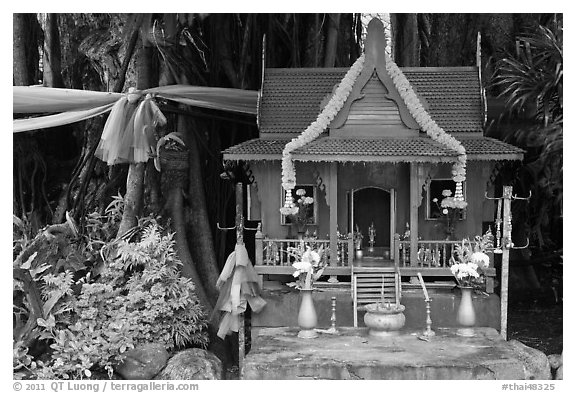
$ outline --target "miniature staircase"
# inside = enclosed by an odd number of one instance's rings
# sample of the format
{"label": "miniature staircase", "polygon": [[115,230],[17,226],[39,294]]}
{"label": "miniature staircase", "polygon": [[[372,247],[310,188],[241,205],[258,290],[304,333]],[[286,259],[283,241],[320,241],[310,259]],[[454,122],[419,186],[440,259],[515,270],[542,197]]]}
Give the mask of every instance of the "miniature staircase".
{"label": "miniature staircase", "polygon": [[354,327],[358,327],[358,310],[367,304],[381,302],[393,304],[399,304],[401,296],[401,279],[398,267],[371,267],[369,268],[353,268],[352,273],[352,291],[354,319]]}

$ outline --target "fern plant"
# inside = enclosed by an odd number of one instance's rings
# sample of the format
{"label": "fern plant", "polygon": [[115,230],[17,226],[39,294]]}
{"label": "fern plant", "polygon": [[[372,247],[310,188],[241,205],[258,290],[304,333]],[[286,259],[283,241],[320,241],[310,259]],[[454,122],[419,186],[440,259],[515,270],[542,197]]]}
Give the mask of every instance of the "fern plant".
{"label": "fern plant", "polygon": [[116,240],[112,236],[122,207],[121,201],[115,200],[104,217],[93,214],[89,217],[83,252],[91,269],[87,269],[80,278],[78,271],[58,270],[48,264],[35,264],[32,257],[23,267],[29,270],[36,283],[41,287],[44,319],[39,317],[37,332],[39,339],[47,342],[51,348],[48,359],[39,360],[30,355],[28,348],[21,343],[14,343],[14,364],[15,376],[25,368],[34,377],[42,379],[79,378],[90,374],[90,369],[104,369],[111,375],[115,365],[122,361],[126,351],[140,344],[151,342],[163,344],[168,350],[189,346],[205,347],[207,343],[206,318],[196,296],[193,283],[188,279],[180,276],[180,262],[174,250],[175,244],[172,234],[165,232],[155,219],[149,218],[142,219],[132,238],[136,241]]}
{"label": "fern plant", "polygon": [[[157,222],[153,221],[142,230],[140,240],[132,243],[122,240],[113,245],[113,250],[100,277],[93,281],[83,283],[80,294],[71,303],[70,308],[73,316],[68,326],[59,327],[55,324],[47,324],[45,336],[52,339],[52,366],[47,368],[45,376],[65,378],[77,376],[94,367],[103,368],[111,374],[115,364],[122,361],[125,351],[140,344],[151,342],[163,344],[168,350],[192,345],[205,347],[207,343],[206,320],[194,291],[194,285],[189,279],[181,277],[179,271],[180,262],[175,254],[173,234],[165,234]],[[66,286],[64,275],[48,279],[51,284],[58,284],[59,292],[52,289],[51,293],[61,293]]]}

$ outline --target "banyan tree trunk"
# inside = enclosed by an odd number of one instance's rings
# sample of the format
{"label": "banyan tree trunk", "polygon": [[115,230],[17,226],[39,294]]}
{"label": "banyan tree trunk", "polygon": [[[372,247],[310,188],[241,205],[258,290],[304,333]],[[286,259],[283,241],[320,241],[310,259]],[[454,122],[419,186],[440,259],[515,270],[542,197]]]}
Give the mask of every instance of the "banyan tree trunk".
{"label": "banyan tree trunk", "polygon": [[[122,218],[118,232],[118,237],[123,235],[128,230],[137,225],[137,216],[142,213],[144,182],[146,163],[131,163],[129,167],[125,200],[125,204]],[[143,45],[139,52],[137,60],[137,68],[138,72],[137,87],[141,90],[148,88],[152,86],[152,62],[153,56],[152,46],[148,43],[146,39],[143,39]]]}
{"label": "banyan tree trunk", "polygon": [[172,228],[175,233],[176,248],[178,256],[182,263],[182,275],[192,280],[195,286],[195,290],[199,300],[207,315],[211,315],[213,310],[213,305],[204,288],[203,282],[199,275],[187,244],[184,214],[183,191],[180,186],[172,187],[168,192],[168,203],[170,215],[172,222]]}

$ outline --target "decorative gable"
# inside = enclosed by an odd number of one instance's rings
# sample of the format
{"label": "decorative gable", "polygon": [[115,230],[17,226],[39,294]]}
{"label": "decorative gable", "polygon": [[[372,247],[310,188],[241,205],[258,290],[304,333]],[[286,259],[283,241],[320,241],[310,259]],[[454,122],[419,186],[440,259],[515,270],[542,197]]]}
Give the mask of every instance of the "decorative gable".
{"label": "decorative gable", "polygon": [[349,97],[340,111],[330,124],[331,136],[351,137],[362,136],[416,136],[420,127],[410,113],[386,69],[386,56],[385,52],[386,42],[382,22],[374,18],[368,26],[365,50],[365,59],[363,69],[355,82]]}
{"label": "decorative gable", "polygon": [[406,126],[402,119],[398,106],[395,101],[388,98],[388,92],[386,88],[375,73],[361,90],[361,98],[352,103],[346,115],[341,110],[339,118],[343,120],[337,124],[332,123],[330,126],[330,135],[339,137],[354,136],[368,136],[372,137],[385,136],[416,136],[418,133],[418,129],[413,129]]}

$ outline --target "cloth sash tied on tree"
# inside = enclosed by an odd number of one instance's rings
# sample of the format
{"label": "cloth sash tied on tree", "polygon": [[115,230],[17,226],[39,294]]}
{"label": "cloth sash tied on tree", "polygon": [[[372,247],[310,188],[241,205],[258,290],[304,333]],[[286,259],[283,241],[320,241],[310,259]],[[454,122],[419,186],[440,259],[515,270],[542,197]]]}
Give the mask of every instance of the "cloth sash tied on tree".
{"label": "cloth sash tied on tree", "polygon": [[[55,88],[36,86],[13,86],[13,114],[30,114],[34,116],[29,118],[18,118],[13,120],[13,132],[15,133],[60,126],[84,120],[107,113],[119,99],[126,98],[126,94],[118,93]],[[138,101],[142,95],[149,93],[156,97],[187,105],[231,112],[247,114],[255,116],[257,112],[258,91],[254,91],[238,89],[182,85],[169,85],[138,91],[132,89],[127,96]]]}
{"label": "cloth sash tied on tree", "polygon": [[245,244],[236,244],[235,249],[229,256],[221,273],[217,281],[216,286],[220,292],[219,298],[215,307],[215,312],[219,311],[223,312],[219,325],[218,336],[223,339],[228,334],[232,332],[238,332],[240,323],[240,314],[246,311],[248,303],[253,312],[260,312],[266,304],[265,300],[260,297],[260,289],[258,283],[258,276],[249,259]]}
{"label": "cloth sash tied on tree", "polygon": [[154,101],[151,94],[147,94],[142,100],[141,94],[131,89],[128,94],[118,100],[114,105],[104,127],[101,139],[95,155],[109,165],[126,162],[140,163],[145,162],[152,156],[156,155],[156,145],[154,135],[154,130],[157,125],[165,125],[167,120]]}

